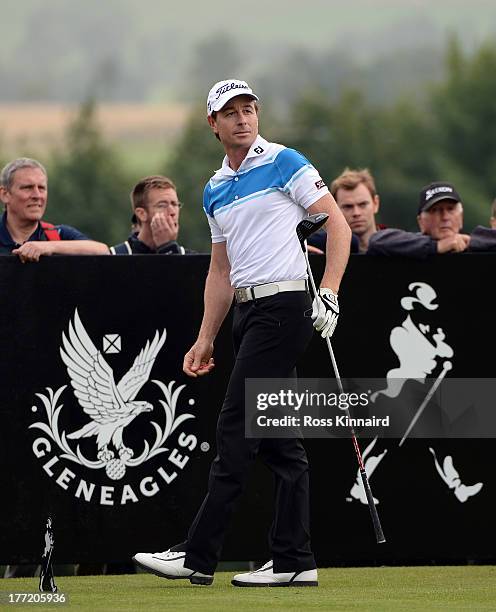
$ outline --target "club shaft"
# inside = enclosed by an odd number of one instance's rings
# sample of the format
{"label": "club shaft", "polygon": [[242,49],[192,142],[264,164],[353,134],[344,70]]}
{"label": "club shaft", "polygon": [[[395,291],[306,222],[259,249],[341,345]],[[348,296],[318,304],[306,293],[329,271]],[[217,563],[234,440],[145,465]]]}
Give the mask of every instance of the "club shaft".
{"label": "club shaft", "polygon": [[[363,486],[365,491],[370,512],[374,528],[377,543],[384,543],[386,540],[382,528],[368,479],[362,457],[357,438],[353,427],[351,425],[350,429],[352,441],[357,459]],[[343,387],[337,364],[329,337],[325,337],[334,372],[338,387],[340,393],[344,393]],[[305,248],[304,252],[306,261],[308,274],[314,297],[318,295],[316,286],[309,260],[305,242]],[[345,411],[350,420],[351,416],[347,407]]]}
{"label": "club shaft", "polygon": [[308,256],[307,244],[305,240],[304,245],[305,247],[304,252],[307,268],[309,278],[314,296],[318,295],[317,294],[317,290],[315,282],[311,268]]}

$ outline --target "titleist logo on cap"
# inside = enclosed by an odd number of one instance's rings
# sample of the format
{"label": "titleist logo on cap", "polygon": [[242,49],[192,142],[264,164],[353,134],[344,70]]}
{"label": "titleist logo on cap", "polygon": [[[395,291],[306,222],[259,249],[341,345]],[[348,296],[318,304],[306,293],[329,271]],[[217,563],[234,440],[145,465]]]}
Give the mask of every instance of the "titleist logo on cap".
{"label": "titleist logo on cap", "polygon": [[440,186],[430,189],[426,190],[425,195],[425,201],[429,201],[433,196],[439,193],[453,193],[454,189],[448,186]]}
{"label": "titleist logo on cap", "polygon": [[215,83],[209,92],[207,99],[207,111],[210,116],[212,112],[221,110],[228,101],[236,96],[245,95],[250,96],[253,100],[258,100],[258,96],[256,96],[248,84],[244,81],[232,78]]}
{"label": "titleist logo on cap", "polygon": [[246,82],[232,82],[224,85],[216,90],[216,94],[217,94],[215,99],[219,99],[221,95],[231,90],[236,89],[246,89],[246,90],[250,89],[251,92],[251,90]]}

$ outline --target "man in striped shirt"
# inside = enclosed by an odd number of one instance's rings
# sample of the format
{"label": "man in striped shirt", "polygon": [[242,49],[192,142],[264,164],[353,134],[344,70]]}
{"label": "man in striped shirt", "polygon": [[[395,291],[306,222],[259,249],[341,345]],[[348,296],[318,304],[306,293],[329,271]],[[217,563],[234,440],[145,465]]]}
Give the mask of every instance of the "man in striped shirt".
{"label": "man in striped shirt", "polygon": [[337,295],[349,254],[351,230],[318,172],[303,155],[282,145],[268,142],[258,134],[258,98],[245,81],[229,79],[214,85],[207,98],[207,114],[210,127],[223,146],[226,154],[222,166],[209,181],[204,192],[204,208],[212,233],[212,255],[204,293],[205,310],[197,340],[184,358],[183,371],[191,377],[206,375],[214,368],[214,340],[235,296],[233,335],[236,358],[217,426],[217,456],[212,464],[206,497],[189,530],[186,541],[162,553],[138,553],[134,558],[141,566],[163,577],[189,579],[192,583],[211,584],[235,501],[241,492],[249,470],[258,454],[274,474],[276,485],[276,509],[270,536],[272,559],[259,570],[235,576],[231,584],[237,586],[318,586],[317,570],[310,544],[309,515],[309,467],[301,439],[258,439],[245,437],[245,379],[250,378],[291,378],[295,376],[295,364],[305,351],[312,334],[312,321],[304,315],[312,306],[307,287],[306,263],[295,230],[298,223],[308,214],[327,213],[327,262],[318,296],[314,299],[312,312],[313,325],[324,337],[332,335],[339,312]]}

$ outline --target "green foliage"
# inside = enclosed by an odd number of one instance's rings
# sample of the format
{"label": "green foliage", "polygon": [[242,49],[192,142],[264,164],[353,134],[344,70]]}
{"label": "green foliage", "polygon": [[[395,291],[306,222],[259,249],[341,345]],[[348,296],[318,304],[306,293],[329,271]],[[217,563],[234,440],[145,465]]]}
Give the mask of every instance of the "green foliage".
{"label": "green foliage", "polygon": [[203,192],[205,185],[212,175],[221,165],[224,154],[221,144],[214,136],[207,122],[205,109],[203,105],[192,111],[190,119],[173,153],[165,173],[171,177],[176,184],[180,199],[186,204],[181,210],[181,218],[180,241],[186,247],[205,252],[210,252],[210,232],[208,224],[203,208]]}
{"label": "green foliage", "polygon": [[362,166],[370,163],[374,148],[376,111],[367,105],[360,92],[348,90],[334,104],[322,95],[307,96],[299,101],[295,106],[289,121],[290,128],[285,143],[299,150],[309,157],[325,178],[329,181],[347,165]]}
{"label": "green foliage", "polygon": [[483,45],[470,58],[463,55],[457,40],[452,39],[446,57],[447,77],[435,90],[432,97],[432,107],[438,145],[437,166],[444,179],[454,181],[464,202],[466,225],[478,223],[487,224],[489,205],[496,191],[496,104],[496,44],[492,41]]}
{"label": "green foliage", "polygon": [[381,207],[379,218],[386,226],[398,227],[412,231],[418,231],[416,219],[419,192],[422,186],[437,178],[431,151],[434,145],[429,126],[429,117],[423,108],[419,108],[408,100],[400,100],[391,107],[380,114],[376,121],[374,139],[375,146],[372,168],[381,200]]}
{"label": "green foliage", "polygon": [[95,107],[91,101],[82,106],[79,114],[67,128],[66,139],[64,148],[53,153],[49,166],[49,197],[47,217],[52,222],[73,225],[94,239],[111,244],[124,240],[129,233],[131,210],[129,201],[130,181],[123,170],[121,162],[115,150],[103,141],[95,116]]}
{"label": "green foliage", "polygon": [[[452,38],[447,53],[444,79],[436,86],[425,84],[423,104],[417,95],[394,100],[387,106],[371,104],[365,92],[356,88],[347,89],[332,97],[327,90],[308,84],[298,102],[290,106],[289,113],[277,103],[264,102],[260,118],[261,134],[268,138],[298,149],[312,161],[329,184],[346,167],[368,167],[375,177],[381,200],[380,222],[415,231],[418,193],[422,186],[434,180],[448,180],[455,184],[463,199],[465,212],[465,227],[469,231],[477,224],[488,224],[490,202],[495,195],[496,157],[496,43],[487,43],[470,55],[462,50],[457,40]],[[124,165],[114,149],[103,140],[96,122],[94,104],[87,103],[67,130],[65,146],[53,154],[49,168],[50,190],[48,219],[54,222],[72,224],[92,237],[112,244],[123,240],[129,232],[130,207],[128,194],[136,178],[136,172]],[[160,171],[175,180],[182,202],[180,241],[185,245],[199,251],[210,251],[210,232],[202,206],[204,186],[223,159],[223,148],[213,135],[206,120],[202,96],[202,104],[192,110],[189,121]]]}
{"label": "green foliage", "polygon": [[[347,88],[336,96],[330,96],[328,90],[307,84],[300,99],[290,107],[288,115],[278,102],[264,104],[260,119],[261,133],[268,138],[298,149],[312,161],[328,184],[347,167],[367,167],[373,172],[381,199],[380,221],[389,226],[417,231],[416,214],[419,190],[428,182],[445,179],[454,183],[462,196],[465,210],[465,227],[468,232],[477,224],[488,225],[489,205],[496,191],[496,104],[496,43],[487,43],[471,54],[463,52],[457,38],[452,38],[447,51],[445,76],[437,87],[425,82],[422,102],[417,94],[394,100],[387,106],[372,104],[363,90]],[[195,206],[193,210],[185,209],[181,232],[192,245],[207,247],[207,231],[201,208],[201,195],[205,182],[220,164],[222,150],[209,131],[202,107],[193,113],[189,124],[178,144],[169,172],[181,185],[181,197]]]}
{"label": "green foliage", "polygon": [[291,128],[282,136],[285,143],[303,152],[318,169],[329,185],[346,168],[368,168],[375,177],[382,204],[379,219],[388,225],[414,230],[417,194],[421,186],[430,180],[432,165],[429,157],[423,154],[428,148],[428,133],[424,115],[416,110],[409,101],[399,101],[388,109],[371,106],[360,92],[349,89],[334,103],[322,96],[302,99],[295,107],[290,122]]}

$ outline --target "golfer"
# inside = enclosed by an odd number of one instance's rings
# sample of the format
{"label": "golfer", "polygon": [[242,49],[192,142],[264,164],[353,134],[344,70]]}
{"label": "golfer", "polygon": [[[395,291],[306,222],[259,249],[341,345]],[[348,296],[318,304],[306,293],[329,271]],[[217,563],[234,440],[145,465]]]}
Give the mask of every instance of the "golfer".
{"label": "golfer", "polygon": [[[207,494],[189,530],[186,541],[160,553],[139,553],[133,558],[141,567],[166,578],[185,578],[196,584],[211,584],[235,501],[241,493],[249,470],[258,454],[274,475],[276,486],[275,514],[269,537],[272,559],[259,570],[235,576],[231,583],[236,586],[318,586],[318,576],[310,541],[309,516],[309,466],[301,439],[254,439],[245,437],[244,399],[246,378],[291,378],[295,376],[295,364],[308,346],[314,326],[325,338],[334,331],[339,311],[337,296],[341,279],[348,260],[351,233],[347,223],[316,169],[297,151],[267,141],[258,134],[258,98],[246,82],[229,79],[215,84],[207,96],[208,123],[226,151],[222,166],[211,178],[204,190],[204,208],[211,228],[212,242],[211,262],[205,286],[203,319],[197,340],[184,358],[183,371],[191,377],[206,375],[214,368],[214,341],[235,297],[233,336],[236,358],[217,426],[217,455],[211,466]],[[294,229],[307,214],[328,213],[326,266],[318,296],[314,299],[312,317],[304,317],[312,306],[307,286],[306,262]]]}

